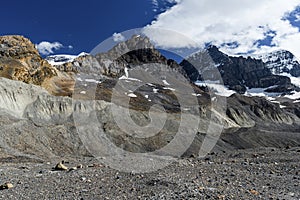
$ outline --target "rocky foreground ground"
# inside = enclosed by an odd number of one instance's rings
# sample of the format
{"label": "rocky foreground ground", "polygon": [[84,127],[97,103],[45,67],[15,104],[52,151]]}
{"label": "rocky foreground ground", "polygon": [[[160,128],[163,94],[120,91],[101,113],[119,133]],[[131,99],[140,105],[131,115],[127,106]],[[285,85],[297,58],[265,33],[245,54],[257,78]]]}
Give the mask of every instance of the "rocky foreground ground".
{"label": "rocky foreground ground", "polygon": [[212,153],[202,159],[191,158],[178,160],[166,168],[155,172],[143,174],[137,174],[120,172],[102,164],[98,161],[92,158],[65,160],[64,165],[70,168],[82,164],[83,168],[79,168],[75,170],[58,171],[53,169],[58,161],[41,162],[29,160],[22,158],[11,158],[1,159],[1,163],[0,170],[2,183],[10,182],[14,186],[9,189],[4,189],[0,191],[0,199],[121,199],[288,199],[300,200],[300,147],[280,149],[269,148],[216,153]]}

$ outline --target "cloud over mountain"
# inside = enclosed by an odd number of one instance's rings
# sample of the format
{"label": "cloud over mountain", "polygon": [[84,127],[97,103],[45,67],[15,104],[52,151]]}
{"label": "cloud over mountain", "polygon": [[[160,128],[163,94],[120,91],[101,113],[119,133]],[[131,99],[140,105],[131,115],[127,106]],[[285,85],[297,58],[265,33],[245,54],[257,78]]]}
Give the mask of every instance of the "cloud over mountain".
{"label": "cloud over mountain", "polygon": [[[150,37],[161,47],[174,48],[190,46],[195,45],[186,41],[194,40],[199,47],[204,47],[205,44],[212,43],[220,47],[224,51],[230,54],[247,53],[259,53],[280,48],[290,50],[300,58],[300,50],[298,47],[300,44],[300,33],[298,28],[292,25],[288,17],[300,4],[300,0],[288,0],[290,1],[275,0],[271,1],[267,0],[246,0],[242,1],[232,0],[221,1],[217,0],[177,0],[176,5],[164,12],[158,15],[156,20],[146,27],[146,34]],[[167,41],[165,37],[161,34],[156,34],[151,28],[160,28],[172,30],[181,33],[190,39],[183,40],[179,40],[175,37]]]}

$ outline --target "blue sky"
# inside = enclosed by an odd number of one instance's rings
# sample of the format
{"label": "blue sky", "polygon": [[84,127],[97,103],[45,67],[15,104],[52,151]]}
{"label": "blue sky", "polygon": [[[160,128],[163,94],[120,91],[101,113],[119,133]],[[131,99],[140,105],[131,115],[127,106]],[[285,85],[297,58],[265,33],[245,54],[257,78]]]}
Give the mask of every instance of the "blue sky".
{"label": "blue sky", "polygon": [[[91,0],[77,1],[51,0],[38,1],[30,0],[23,1],[12,0],[1,2],[1,8],[0,16],[1,26],[0,35],[17,34],[23,35],[29,38],[35,43],[39,43],[43,41],[56,42],[62,43],[64,47],[54,53],[60,53],[77,54],[83,51],[88,52],[92,50],[98,43],[109,37],[116,32],[121,32],[130,29],[142,27],[150,23],[158,13],[159,10],[154,12],[154,6],[150,0],[131,0],[127,1],[121,0]],[[73,48],[67,48],[70,44]]]}
{"label": "blue sky", "polygon": [[[43,46],[51,43],[58,48],[53,49],[53,54],[78,54],[82,52],[89,52],[101,42],[110,37],[115,33],[120,33],[130,29],[146,27],[145,32],[152,40],[158,48],[164,49],[189,48],[203,48],[207,43],[216,45],[223,51],[231,55],[244,54],[250,53],[255,54],[265,53],[280,49],[285,49],[290,51],[300,58],[300,0],[242,0],[162,0],[86,0],[79,3],[72,1],[53,0],[35,1],[31,0],[23,1],[10,0],[1,2],[0,20],[1,24],[0,35],[17,34],[23,35],[29,38],[36,44],[44,41]],[[156,28],[171,30],[183,35],[169,34],[164,34]]]}

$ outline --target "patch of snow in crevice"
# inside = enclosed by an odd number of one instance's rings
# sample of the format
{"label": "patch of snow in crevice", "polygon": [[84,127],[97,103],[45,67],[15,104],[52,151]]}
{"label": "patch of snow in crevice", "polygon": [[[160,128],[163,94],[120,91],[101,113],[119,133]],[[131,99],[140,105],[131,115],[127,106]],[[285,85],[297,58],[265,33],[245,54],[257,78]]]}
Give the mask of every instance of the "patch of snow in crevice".
{"label": "patch of snow in crevice", "polygon": [[166,81],[168,80],[162,80],[163,84],[169,86],[170,84]]}
{"label": "patch of snow in crevice", "polygon": [[126,66],[124,70],[125,72],[125,77],[128,78],[129,78],[128,68]]}
{"label": "patch of snow in crevice", "polygon": [[209,89],[213,91],[218,95],[226,97],[232,96],[230,95],[237,93],[234,91],[229,89],[225,86],[221,84],[218,84],[221,82],[217,81],[209,81],[201,82],[203,81],[199,81],[195,82],[196,85],[204,87],[208,87]]}
{"label": "patch of snow in crevice", "polygon": [[294,91],[293,94],[289,95],[287,95],[284,97],[294,100],[300,99],[300,92],[298,92]]}
{"label": "patch of snow in crevice", "polygon": [[158,93],[159,89],[153,88],[153,91],[155,94]]}
{"label": "patch of snow in crevice", "polygon": [[288,73],[281,73],[278,75],[289,77],[291,79],[291,83],[298,87],[300,87],[300,77],[295,77]]}
{"label": "patch of snow in crevice", "polygon": [[162,89],[167,90],[175,91],[175,89],[173,88],[167,87],[165,87]]}
{"label": "patch of snow in crevice", "polygon": [[276,104],[280,104],[280,102],[278,101],[271,101],[271,102]]}
{"label": "patch of snow in crevice", "polygon": [[264,91],[268,89],[275,87],[273,86],[272,86],[268,88],[250,88],[252,89],[247,88],[247,90],[245,94],[245,96],[250,96],[265,97],[270,100],[269,98],[271,97],[272,98],[277,97],[281,95],[281,93],[269,93]]}
{"label": "patch of snow in crevice", "polygon": [[101,81],[98,81],[94,79],[85,79],[85,82],[96,83],[101,83]]}
{"label": "patch of snow in crevice", "polygon": [[126,95],[133,98],[136,98],[138,96],[133,93],[129,93],[131,94]]}
{"label": "patch of snow in crevice", "polygon": [[123,76],[119,78],[119,80],[123,80],[132,81],[143,82],[140,80],[135,78],[131,78],[124,76]]}
{"label": "patch of snow in crevice", "polygon": [[201,94],[200,94],[192,93],[192,96],[197,96],[195,97],[202,96]]}

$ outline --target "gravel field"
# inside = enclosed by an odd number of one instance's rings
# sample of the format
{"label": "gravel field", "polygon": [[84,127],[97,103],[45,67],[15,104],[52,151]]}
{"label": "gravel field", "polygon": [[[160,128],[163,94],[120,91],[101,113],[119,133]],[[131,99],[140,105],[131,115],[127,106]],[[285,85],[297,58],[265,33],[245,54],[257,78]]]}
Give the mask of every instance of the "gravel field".
{"label": "gravel field", "polygon": [[9,182],[14,186],[9,189],[4,189],[0,191],[0,199],[111,199],[277,199],[296,200],[300,199],[300,147],[298,148],[292,148],[278,149],[272,148],[254,149],[217,153],[213,153],[202,159],[190,158],[186,158],[178,160],[169,166],[156,172],[141,174],[128,173],[120,172],[102,164],[98,161],[92,158],[76,159],[65,160],[64,165],[70,168],[82,164],[83,168],[79,168],[75,170],[56,171],[54,168],[59,161],[40,162],[27,160],[23,158],[11,158],[1,159],[0,174],[1,172],[1,184]]}

